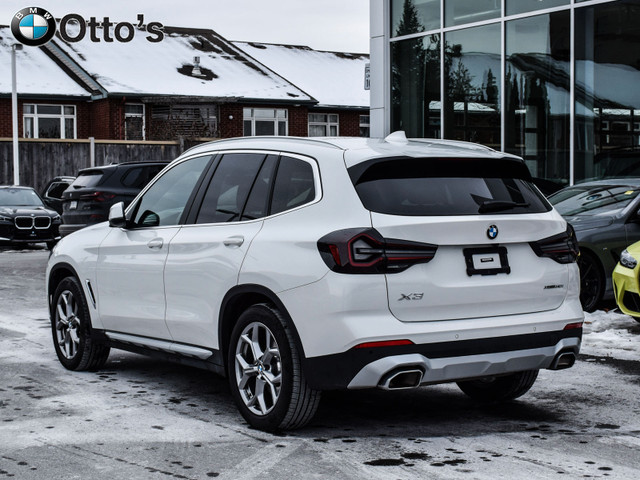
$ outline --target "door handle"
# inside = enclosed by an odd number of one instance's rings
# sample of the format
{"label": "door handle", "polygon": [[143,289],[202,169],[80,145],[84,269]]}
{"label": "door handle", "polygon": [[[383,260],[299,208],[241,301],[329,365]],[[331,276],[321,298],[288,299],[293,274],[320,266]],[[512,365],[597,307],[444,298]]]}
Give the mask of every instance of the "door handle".
{"label": "door handle", "polygon": [[163,245],[163,239],[159,238],[157,238],[148,242],[147,246],[151,249],[161,249]]}
{"label": "door handle", "polygon": [[233,236],[223,240],[223,244],[228,247],[240,247],[244,242],[244,237],[242,236]]}

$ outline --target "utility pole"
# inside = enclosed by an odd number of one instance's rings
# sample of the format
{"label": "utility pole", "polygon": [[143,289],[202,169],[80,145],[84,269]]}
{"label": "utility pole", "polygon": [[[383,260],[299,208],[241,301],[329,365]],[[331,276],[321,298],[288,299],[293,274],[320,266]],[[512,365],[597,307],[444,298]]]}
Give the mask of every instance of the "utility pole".
{"label": "utility pole", "polygon": [[20,185],[19,163],[18,140],[18,112],[17,91],[16,68],[16,51],[21,50],[23,46],[19,44],[12,45],[11,54],[12,84],[12,118],[13,140],[13,169],[14,185]]}

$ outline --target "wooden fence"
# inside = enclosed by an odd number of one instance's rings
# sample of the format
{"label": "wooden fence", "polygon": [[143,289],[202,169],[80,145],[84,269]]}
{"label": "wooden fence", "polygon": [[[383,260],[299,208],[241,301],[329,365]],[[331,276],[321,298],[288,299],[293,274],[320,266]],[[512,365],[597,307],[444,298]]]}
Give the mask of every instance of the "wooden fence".
{"label": "wooden fence", "polygon": [[[183,150],[197,142],[163,142],[143,141],[73,140],[47,139],[20,139],[19,146],[20,184],[34,187],[39,193],[51,178],[62,175],[76,176],[78,170],[92,166],[92,157],[95,166],[131,161],[150,160],[171,160],[179,156]],[[11,138],[0,138],[0,185],[13,185],[13,152]]]}

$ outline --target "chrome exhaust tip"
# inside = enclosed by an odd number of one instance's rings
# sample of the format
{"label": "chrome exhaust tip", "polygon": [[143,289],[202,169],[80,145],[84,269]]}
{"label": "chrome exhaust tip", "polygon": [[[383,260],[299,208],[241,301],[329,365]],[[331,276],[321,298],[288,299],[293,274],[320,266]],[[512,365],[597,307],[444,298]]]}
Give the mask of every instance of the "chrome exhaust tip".
{"label": "chrome exhaust tip", "polygon": [[566,369],[571,367],[575,364],[576,358],[575,353],[571,352],[562,352],[556,356],[550,367],[551,370],[557,370]]}
{"label": "chrome exhaust tip", "polygon": [[389,374],[383,379],[379,385],[380,388],[387,390],[394,390],[415,388],[419,386],[423,376],[423,371],[419,369],[407,369],[405,370],[397,370]]}

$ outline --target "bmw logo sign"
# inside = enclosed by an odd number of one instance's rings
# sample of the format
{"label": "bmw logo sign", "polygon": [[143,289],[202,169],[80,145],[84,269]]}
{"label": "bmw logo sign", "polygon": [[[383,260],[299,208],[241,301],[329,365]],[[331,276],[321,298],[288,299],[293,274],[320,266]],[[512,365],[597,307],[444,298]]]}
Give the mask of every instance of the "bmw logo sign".
{"label": "bmw logo sign", "polygon": [[46,10],[39,7],[29,7],[19,10],[13,17],[11,23],[11,30],[15,38],[21,43],[30,46],[40,46],[45,44],[53,38],[56,30],[56,19]]}
{"label": "bmw logo sign", "polygon": [[491,225],[487,230],[487,237],[492,240],[496,238],[498,235],[498,229],[496,225]]}

